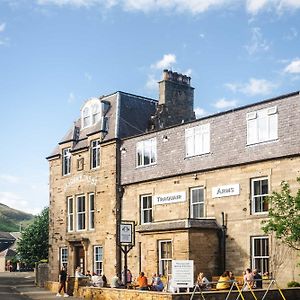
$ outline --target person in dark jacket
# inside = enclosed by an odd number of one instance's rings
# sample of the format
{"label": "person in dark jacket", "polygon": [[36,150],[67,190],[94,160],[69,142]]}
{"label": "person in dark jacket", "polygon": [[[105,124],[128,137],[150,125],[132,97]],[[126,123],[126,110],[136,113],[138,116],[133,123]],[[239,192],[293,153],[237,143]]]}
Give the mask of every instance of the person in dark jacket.
{"label": "person in dark jacket", "polygon": [[67,273],[66,268],[63,266],[60,271],[59,274],[59,282],[60,284],[58,292],[56,295],[57,297],[61,297],[61,294],[60,294],[63,289],[64,295],[64,297],[68,297],[70,296],[66,293],[66,289]]}

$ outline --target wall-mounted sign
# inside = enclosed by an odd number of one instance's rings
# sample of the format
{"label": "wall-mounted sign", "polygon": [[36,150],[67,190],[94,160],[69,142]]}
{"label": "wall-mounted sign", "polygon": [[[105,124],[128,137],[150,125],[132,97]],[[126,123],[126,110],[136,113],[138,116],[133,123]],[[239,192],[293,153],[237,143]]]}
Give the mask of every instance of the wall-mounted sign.
{"label": "wall-mounted sign", "polygon": [[231,184],[233,185],[229,185],[214,187],[212,189],[212,198],[223,197],[237,195],[241,194],[240,193],[240,185],[238,184]]}
{"label": "wall-mounted sign", "polygon": [[97,183],[97,178],[93,177],[94,176],[80,174],[80,175],[75,176],[69,179],[66,183],[64,187],[65,190],[72,186],[84,183],[87,184],[96,185]]}
{"label": "wall-mounted sign", "polygon": [[194,285],[194,261],[192,260],[172,260],[172,284],[177,287],[193,287]]}
{"label": "wall-mounted sign", "polygon": [[163,204],[167,204],[186,201],[186,193],[184,192],[176,192],[178,193],[174,193],[159,195],[155,195],[153,198],[153,203],[154,205]]}

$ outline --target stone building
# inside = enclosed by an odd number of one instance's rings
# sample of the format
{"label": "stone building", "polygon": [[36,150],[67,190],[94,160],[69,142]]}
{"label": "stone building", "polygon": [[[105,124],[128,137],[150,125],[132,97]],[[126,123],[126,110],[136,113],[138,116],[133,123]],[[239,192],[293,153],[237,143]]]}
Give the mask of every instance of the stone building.
{"label": "stone building", "polygon": [[[156,272],[163,274],[172,273],[171,266],[172,259],[178,260],[187,259],[194,260],[196,274],[201,271],[209,277],[220,274],[223,270],[228,269],[239,275],[248,267],[259,269],[263,273],[268,272],[273,274],[280,283],[299,279],[299,266],[297,269],[297,253],[287,248],[261,230],[261,222],[267,218],[268,212],[267,194],[280,189],[281,180],[288,180],[294,193],[299,187],[295,179],[300,176],[300,97],[297,92],[206,117],[186,123],[124,139],[122,143],[121,172],[121,183],[124,190],[122,202],[122,219],[136,221],[136,245],[129,254],[128,265],[135,273],[142,270],[149,274]],[[153,145],[149,159],[149,144]]]}
{"label": "stone building", "polygon": [[300,137],[300,98],[298,92],[195,120],[193,101],[193,89],[190,84],[190,77],[165,70],[159,85],[159,101],[120,92],[86,101],[81,110],[81,116],[47,159],[50,165],[50,247],[49,251],[50,279],[56,280],[60,265],[67,265],[69,274],[73,275],[76,266],[80,266],[83,272],[104,272],[110,280],[115,272],[120,273],[123,265],[121,252],[117,245],[118,239],[118,225],[121,220],[133,220],[136,225],[136,242],[128,257],[128,266],[135,275],[142,270],[149,276],[154,272],[172,274],[171,259],[194,259],[195,273],[202,271],[208,276],[218,275],[225,269],[232,269],[238,276],[245,267],[254,267],[263,272],[272,272],[283,282],[297,278],[296,253],[278,244],[272,236],[265,235],[261,229],[261,221],[267,218],[268,206],[264,198],[278,188],[282,180],[288,180],[293,190],[297,189],[296,178],[300,173],[299,161]]}
{"label": "stone building", "polygon": [[85,102],[81,110],[81,116],[63,138],[48,159],[50,167],[50,219],[49,238],[50,242],[49,255],[50,272],[49,276],[50,280],[56,280],[61,265],[67,266],[69,274],[74,275],[75,267],[80,266],[83,274],[89,270],[95,272],[105,271],[108,277],[119,271],[120,251],[116,245],[117,222],[120,212],[120,197],[121,191],[119,182],[120,154],[120,139],[146,131],[149,126],[150,115],[154,114],[157,101],[121,92],[117,92],[111,95],[90,99]]}

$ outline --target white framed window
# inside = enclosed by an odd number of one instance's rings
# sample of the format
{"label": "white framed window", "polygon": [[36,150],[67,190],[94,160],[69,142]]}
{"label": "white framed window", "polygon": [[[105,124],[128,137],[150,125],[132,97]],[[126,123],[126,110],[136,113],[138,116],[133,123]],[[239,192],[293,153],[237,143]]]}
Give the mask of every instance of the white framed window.
{"label": "white framed window", "polygon": [[210,124],[205,124],[186,129],[185,130],[185,141],[186,157],[188,157],[198,155],[205,154],[210,152]]}
{"label": "white framed window", "polygon": [[64,247],[60,248],[60,268],[65,267],[67,270],[68,262],[68,249],[67,247]]}
{"label": "white framed window", "polygon": [[143,195],[140,197],[141,205],[141,224],[150,223],[152,222],[152,195]]}
{"label": "white framed window", "polygon": [[95,199],[94,201],[95,196],[94,193],[90,193],[89,196],[89,228],[90,230],[95,228]]}
{"label": "white framed window", "polygon": [[67,200],[67,208],[68,216],[68,220],[67,225],[68,223],[68,232],[70,232],[74,231],[74,201],[73,197],[68,197]]}
{"label": "white framed window", "polygon": [[71,170],[71,154],[70,152],[71,148],[64,148],[62,152],[62,171],[63,175],[66,175],[70,174]]}
{"label": "white framed window", "polygon": [[195,188],[191,188],[190,191],[190,212],[191,218],[203,218],[204,216],[204,188],[202,187],[197,187]]}
{"label": "white framed window", "polygon": [[89,107],[85,107],[83,110],[82,116],[83,120],[83,128],[89,127],[91,123],[90,109]]}
{"label": "white framed window", "polygon": [[264,236],[265,237],[252,237],[251,240],[251,252],[252,262],[252,269],[256,269],[263,274],[267,272],[269,272],[269,238]]}
{"label": "white framed window", "polygon": [[278,138],[278,117],[277,106],[264,109],[247,113],[247,145],[264,142],[267,141],[274,140]]}
{"label": "white framed window", "polygon": [[79,196],[77,196],[77,206],[76,204],[77,212],[77,229],[78,231],[87,229],[86,228],[86,205],[85,196],[83,195]]}
{"label": "white framed window", "polygon": [[99,99],[95,98],[91,99],[85,103],[81,111],[81,124],[83,129],[94,125],[100,121],[101,117],[101,104]]}
{"label": "white framed window", "polygon": [[99,103],[95,103],[93,104],[92,104],[91,108],[91,112],[92,124],[94,124],[100,121],[101,116],[100,113],[100,105]]}
{"label": "white framed window", "polygon": [[96,140],[91,142],[91,169],[98,168],[100,165],[100,140]]}
{"label": "white framed window", "polygon": [[155,164],[157,160],[156,138],[152,138],[147,140],[138,142],[136,145],[137,165],[138,166],[145,166]]}
{"label": "white framed window", "polygon": [[170,240],[160,240],[158,244],[159,250],[159,274],[166,276],[172,274],[172,241]]}
{"label": "white framed window", "polygon": [[97,275],[101,275],[103,271],[103,247],[101,246],[94,246],[94,270],[93,270]]}
{"label": "white framed window", "polygon": [[268,177],[264,177],[260,178],[257,178],[251,179],[251,202],[252,214],[266,213],[268,210],[268,206],[267,197],[269,193],[268,181]]}

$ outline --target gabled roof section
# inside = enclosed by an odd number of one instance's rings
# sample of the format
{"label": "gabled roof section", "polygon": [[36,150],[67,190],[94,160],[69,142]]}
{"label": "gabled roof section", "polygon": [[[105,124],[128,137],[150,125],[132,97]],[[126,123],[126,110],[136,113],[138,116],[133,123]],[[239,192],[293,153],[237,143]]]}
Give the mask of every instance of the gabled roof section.
{"label": "gabled roof section", "polygon": [[96,133],[100,133],[102,143],[103,142],[118,138],[123,138],[147,132],[149,128],[149,124],[151,117],[155,112],[157,104],[157,100],[152,99],[123,92],[118,91],[114,93],[106,96],[99,97],[102,105],[102,115],[100,121],[94,125],[83,129],[81,127],[82,125],[81,118],[77,119],[72,126],[67,132],[52,152],[47,158],[49,160],[59,157],[61,149],[59,145],[63,145],[67,143],[71,143],[71,152],[79,151],[88,147],[89,147],[87,137]]}

